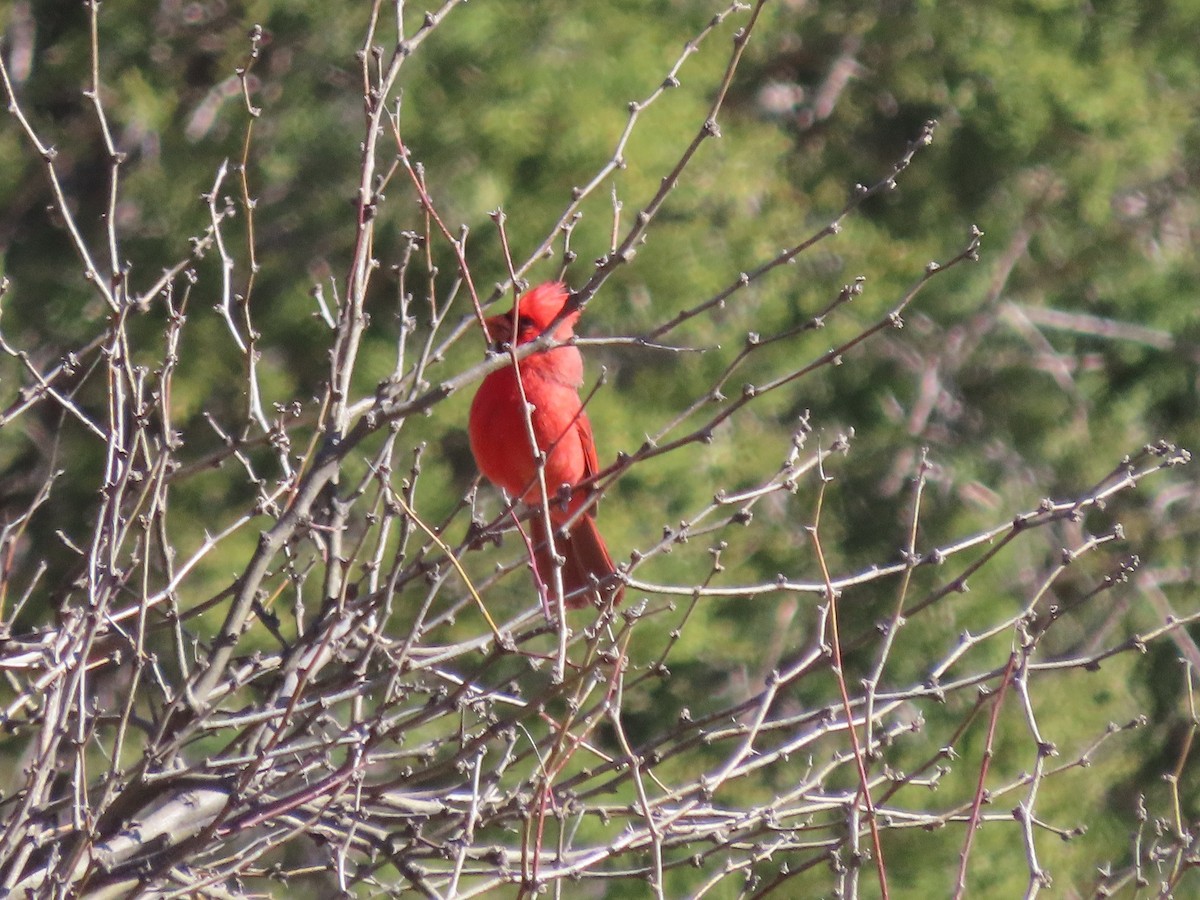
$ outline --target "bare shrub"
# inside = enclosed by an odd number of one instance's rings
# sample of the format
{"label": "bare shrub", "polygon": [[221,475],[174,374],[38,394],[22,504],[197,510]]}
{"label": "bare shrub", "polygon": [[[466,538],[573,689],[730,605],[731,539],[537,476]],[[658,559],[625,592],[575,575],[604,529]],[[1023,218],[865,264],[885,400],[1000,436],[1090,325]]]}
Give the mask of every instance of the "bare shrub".
{"label": "bare shrub", "polygon": [[[603,305],[611,276],[629,268],[704,148],[721,138],[726,105],[763,5],[722,9],[636,103],[608,159],[574,190],[540,243],[514,257],[502,210],[491,214],[508,269],[494,290],[476,266],[468,236],[429,185],[438,164],[407,143],[399,91],[406,66],[455,22],[456,1],[422,17],[376,6],[358,52],[363,113],[354,205],[338,228],[354,230],[348,266],[305,298],[262,295],[252,160],[262,154],[254,74],[263,33],[254,30],[235,82],[243,97],[244,159],[214,168],[203,199],[206,222],[173,259],[129,265],[121,225],[125,149],[105,102],[104,16],[90,4],[93,81],[85,92],[108,161],[102,211],[85,215],[59,165],[65,137],[27,115],[11,38],[2,75],[13,124],[41,170],[74,257],[62,263],[92,299],[61,343],[30,346],[8,331],[3,426],[40,446],[39,465],[8,487],[0,543],[4,750],[11,767],[0,805],[0,883],[11,896],[241,896],[263,891],[482,896],[505,887],[516,895],[599,896],[619,881],[656,896],[762,896],[776,889],[855,897],[912,883],[912,856],[953,861],[935,882],[961,895],[990,835],[1005,835],[1030,896],[1049,883],[1045,841],[1081,835],[1087,823],[1047,821],[1041,808],[1068,809],[1080,773],[1146,720],[1136,707],[1121,722],[1084,712],[1064,745],[1050,726],[1094,669],[1169,641],[1195,666],[1187,630],[1200,612],[1173,613],[1154,578],[1144,578],[1112,511],[1132,497],[1163,497],[1188,453],[1155,438],[1070,495],[1012,506],[1007,496],[985,505],[990,525],[962,527],[945,497],[929,504],[939,467],[928,455],[904,459],[897,494],[870,507],[903,510],[903,546],[863,564],[837,546],[853,526],[833,500],[856,469],[854,432],[802,412],[777,446],[777,466],[725,481],[700,466],[673,497],[638,496],[648,527],[613,541],[627,580],[625,605],[545,618],[528,579],[529,555],[495,493],[446,470],[426,471],[463,418],[446,410],[510,358],[485,352],[479,325],[487,306],[536,279],[566,273],[578,306]],[[699,347],[684,326],[718,316],[840,231],[872,199],[896,189],[936,132],[931,121],[839,210],[709,295],[653,308],[654,326],[583,341],[588,359],[681,360],[702,348],[715,367],[670,417],[638,422],[646,441],[621,455],[601,437],[603,521],[621,501],[615,486],[660,462],[727,439],[781,397],[803,411],[800,389],[876,347],[919,347],[920,337],[901,330],[924,288],[979,259],[982,233],[971,228],[874,313],[848,312],[865,282],[827,286],[824,300],[786,324],[740,325],[726,345]],[[692,58],[725,54],[722,76],[703,88],[712,101],[652,194],[626,206],[612,186],[649,109],[668,102]],[[1131,808],[1132,851],[1091,885],[1098,892],[1140,879],[1151,861],[1169,892],[1196,858],[1190,829]],[[288,338],[259,328],[265,303],[282,303],[323,326],[318,396],[297,398],[270,385]],[[571,236],[596,203],[611,210],[611,244],[592,266],[577,260]],[[232,399],[176,399],[218,357],[241,368]],[[1138,595],[1157,603],[1156,626],[1115,616],[1081,637],[1060,632]],[[780,576],[750,564],[753,538],[791,548],[792,566]],[[390,373],[364,367],[364,341],[383,332],[395,351]],[[755,633],[709,630],[711,608],[757,621]],[[1,298],[6,309],[39,303],[15,277]],[[730,665],[721,640],[751,640],[754,655]],[[827,119],[847,70],[841,59],[821,110]],[[828,328],[826,349],[802,341]]]}

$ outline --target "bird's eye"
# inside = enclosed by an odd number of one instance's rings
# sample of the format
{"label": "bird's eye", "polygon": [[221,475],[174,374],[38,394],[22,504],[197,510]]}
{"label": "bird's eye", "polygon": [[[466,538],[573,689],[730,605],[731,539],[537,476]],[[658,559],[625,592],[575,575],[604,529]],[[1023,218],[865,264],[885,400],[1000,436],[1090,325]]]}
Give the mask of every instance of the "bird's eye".
{"label": "bird's eye", "polygon": [[532,318],[528,316],[520,316],[518,320],[518,329],[523,332],[526,331],[531,330],[536,326]]}

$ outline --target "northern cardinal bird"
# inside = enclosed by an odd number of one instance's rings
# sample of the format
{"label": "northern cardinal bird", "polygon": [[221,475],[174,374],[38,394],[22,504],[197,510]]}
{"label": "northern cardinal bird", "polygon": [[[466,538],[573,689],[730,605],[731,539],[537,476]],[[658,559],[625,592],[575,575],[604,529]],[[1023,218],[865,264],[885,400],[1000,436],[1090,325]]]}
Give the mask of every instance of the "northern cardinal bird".
{"label": "northern cardinal bird", "polygon": [[[536,507],[543,501],[529,435],[530,425],[538,449],[547,453],[544,472],[550,519],[557,531],[594,493],[591,487],[572,490],[564,503],[564,484],[573,488],[599,470],[592,430],[578,393],[583,380],[583,361],[577,347],[564,346],[526,356],[518,364],[520,383],[512,365],[487,375],[474,397],[469,416],[470,445],[479,469],[494,485]],[[624,594],[613,561],[596,526],[594,504],[576,519],[565,536],[555,535],[554,543],[565,562],[561,573],[567,606],[582,608],[592,596],[596,578],[602,596],[618,604]],[[569,296],[565,284],[553,282],[540,285],[523,294],[512,311],[485,319],[490,343],[520,345],[537,339],[561,312]],[[553,585],[554,564],[541,511],[531,519],[536,573],[542,586]],[[570,339],[579,316],[578,310],[559,323],[552,335],[557,342]],[[531,407],[527,415],[520,388]]]}

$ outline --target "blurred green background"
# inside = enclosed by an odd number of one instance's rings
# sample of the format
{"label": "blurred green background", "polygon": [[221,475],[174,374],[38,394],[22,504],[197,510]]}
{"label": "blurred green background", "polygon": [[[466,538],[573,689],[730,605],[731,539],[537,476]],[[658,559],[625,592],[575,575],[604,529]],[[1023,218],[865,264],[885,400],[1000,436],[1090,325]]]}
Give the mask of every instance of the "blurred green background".
{"label": "blurred green background", "polygon": [[[631,264],[619,269],[585,310],[584,337],[641,335],[828,224],[856,184],[882,179],[927,118],[941,125],[899,184],[847,218],[843,231],[665,338],[703,353],[667,353],[616,345],[588,348],[589,379],[609,375],[589,407],[604,465],[658,433],[723,371],[751,330],[768,336],[809,319],[859,274],[866,291],[818,330],[751,355],[727,392],[792,371],[875,321],[917,280],[927,261],[952,258],[974,224],[985,232],[981,262],[934,278],[896,329],[737,415],[708,445],[694,444],[635,468],[615,485],[599,516],[618,559],[703,509],[715,491],[758,485],[781,465],[803,414],[825,445],[853,428],[850,453],[831,462],[822,536],[835,574],[897,560],[911,514],[911,481],[923,446],[934,463],[917,549],[926,551],[1034,508],[1042,497],[1073,497],[1142,445],[1157,438],[1197,447],[1197,234],[1200,227],[1200,4],[1193,2],[789,2],[767,5],[721,116],[722,138],[704,144]],[[328,337],[309,292],[343,279],[354,241],[353,200],[363,117],[358,63],[367,4],[174,2],[104,5],[101,20],[103,101],[124,162],[117,222],[135,286],[148,286],[207,224],[204,193],[223,159],[241,159],[248,119],[234,71],[246,61],[252,23],[267,35],[251,74],[258,119],[248,155],[259,264],[250,306],[263,340],[262,382],[267,402],[313,407],[328,371]],[[447,224],[469,226],[468,261],[483,293],[507,274],[491,210],[503,207],[513,256],[520,262],[538,245],[571,196],[610,157],[630,102],[648,96],[718,7],[693,0],[594,3],[501,1],[458,7],[405,66],[399,127]],[[1105,746],[1101,764],[1047,783],[1037,808],[1042,819],[1088,834],[1039,846],[1057,896],[1090,892],[1099,864],[1127,865],[1138,793],[1162,816],[1171,808],[1161,775],[1175,766],[1189,721],[1176,645],[1164,640],[1093,673],[1051,674],[1038,692],[1044,729],[1070,759],[1109,722],[1147,713],[1150,724]],[[37,160],[11,116],[0,129],[0,265],[10,284],[0,329],[44,369],[92,337],[106,312],[82,277]],[[45,0],[0,10],[22,107],[49,143],[86,240],[101,247],[108,169],[95,116],[83,97],[90,39],[82,4]],[[815,600],[780,596],[701,603],[673,653],[671,689],[637,698],[646,728],[682,707],[718,708],[811,638]],[[579,287],[609,246],[616,195],[626,227],[703,121],[728,57],[730,27],[719,28],[681,68],[680,83],[646,110],[624,154],[627,165],[584,205],[565,279]],[[1192,576],[1200,535],[1194,473],[1162,475],[1083,526],[1097,532],[1121,521],[1128,541],[1108,557],[1088,558],[1055,586],[1063,603],[1091,588],[1121,554],[1133,553],[1181,616],[1200,607]],[[708,572],[710,544],[729,540],[718,585],[819,577],[804,527],[814,514],[815,483],[808,479],[794,498],[761,503],[751,528],[731,528],[652,559],[636,573],[644,581],[694,584]],[[210,256],[199,264],[173,404],[190,460],[218,446],[202,410],[236,432],[247,419],[241,361],[216,313],[217,267]],[[958,635],[1018,610],[1071,534],[1035,535],[972,581],[972,592],[929,610],[893,657],[889,683],[917,681]],[[382,205],[374,255],[382,261],[356,387],[367,397],[395,361],[395,263],[422,214],[401,174]],[[33,547],[51,561],[68,559],[55,530],[86,543],[103,453],[81,428],[66,422],[57,452],[68,470],[30,532]],[[443,517],[474,477],[464,430],[469,391],[405,427],[406,442],[429,441],[418,497],[428,521]],[[3,508],[22,509],[45,476],[59,416],[40,406],[0,431]],[[1162,619],[1133,589],[1081,607],[1040,648],[1048,658],[1151,627]],[[962,831],[888,836],[889,873],[899,897],[946,893]],[[191,549],[247,503],[245,482],[216,472],[192,480],[174,497],[179,546]],[[971,873],[978,896],[1018,896],[1028,877],[1018,829],[984,829]],[[220,590],[253,546],[253,534],[233,540],[190,587],[192,603]],[[893,607],[894,582],[846,594],[856,634]],[[993,767],[1010,775],[1033,762],[1016,708]],[[475,338],[458,342],[433,372],[443,378],[482,358]],[[7,408],[24,382],[18,361],[0,358],[0,403]],[[135,324],[153,361],[165,322],[154,308]],[[947,797],[970,797],[977,767],[963,766],[941,784]],[[1196,819],[1197,777],[1185,767],[1182,821]],[[439,291],[455,277],[446,244],[434,246]],[[85,409],[103,410],[103,384],[84,382],[77,397]],[[651,660],[665,639],[643,628],[632,653]],[[806,895],[829,894],[827,871],[807,873]],[[530,271],[534,282],[559,275],[562,253]],[[32,605],[23,625],[44,624],[50,609]],[[940,584],[937,572],[920,572],[916,592]],[[828,702],[826,683],[795,702]],[[848,663],[859,676],[872,664],[867,654]],[[232,247],[243,280],[246,248]],[[961,697],[943,719],[962,719]]]}

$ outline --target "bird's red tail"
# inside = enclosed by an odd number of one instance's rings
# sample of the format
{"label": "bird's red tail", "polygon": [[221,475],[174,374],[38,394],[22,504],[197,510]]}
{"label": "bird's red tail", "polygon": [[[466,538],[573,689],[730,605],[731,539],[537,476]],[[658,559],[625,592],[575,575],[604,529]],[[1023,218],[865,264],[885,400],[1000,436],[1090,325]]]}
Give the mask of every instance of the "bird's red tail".
{"label": "bird's red tail", "polygon": [[[566,537],[556,537],[558,552],[566,559],[562,569],[563,586],[569,608],[581,608],[589,604],[597,590],[604,601],[611,597],[615,606],[623,600],[623,585],[617,576],[616,568],[592,516],[584,515],[577,520]],[[532,533],[535,550],[535,563],[540,581],[549,589],[553,584],[554,565],[546,535],[542,516],[538,514],[533,519]]]}

